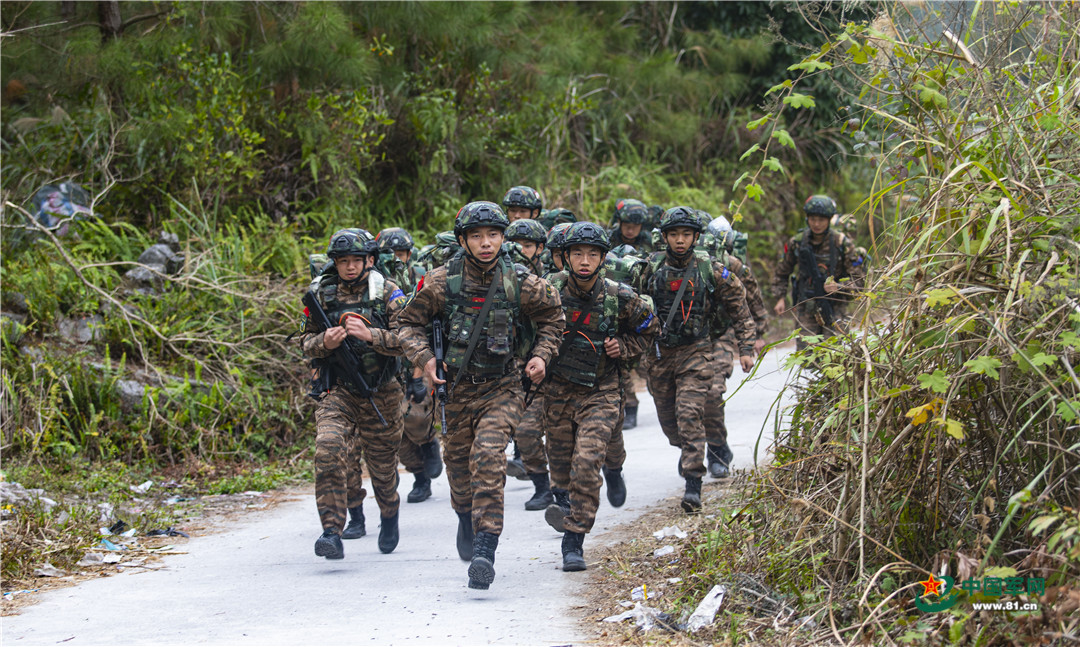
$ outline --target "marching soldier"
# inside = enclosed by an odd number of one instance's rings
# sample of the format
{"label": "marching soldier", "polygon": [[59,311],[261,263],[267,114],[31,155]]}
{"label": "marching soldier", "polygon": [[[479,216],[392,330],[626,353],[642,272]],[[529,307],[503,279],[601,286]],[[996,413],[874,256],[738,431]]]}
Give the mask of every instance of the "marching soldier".
{"label": "marching soldier", "polygon": [[825,195],[811,195],[804,204],[807,226],[787,242],[773,276],[772,287],[774,295],[781,295],[773,309],[779,317],[789,309],[784,297],[790,276],[795,320],[801,329],[797,345],[800,350],[806,346],[803,336],[818,335],[832,336],[846,331],[845,304],[859,290],[865,277],[863,258],[857,254],[854,243],[841,232],[830,228],[830,220],[837,212],[835,200]]}
{"label": "marching soldier", "polygon": [[[401,439],[403,423],[399,406],[404,394],[396,378],[402,348],[397,335],[389,329],[389,320],[404,303],[404,292],[373,268],[379,247],[369,232],[361,229],[343,229],[332,235],[327,252],[337,271],[323,274],[311,283],[318,305],[332,326],[321,328],[312,309],[307,307],[301,344],[305,357],[317,360],[326,390],[316,407],[316,502],[324,533],[315,542],[315,554],[332,560],[345,557],[341,537],[349,504],[347,484],[351,467],[359,479],[359,465],[349,466],[350,458],[358,463],[362,454],[370,475],[381,518],[378,546],[381,552],[390,553],[398,546],[397,447]],[[349,349],[360,362],[353,373],[341,353]],[[358,510],[361,531],[363,527],[362,510]]]}
{"label": "marching soldier", "polygon": [[540,217],[543,206],[543,201],[538,191],[528,186],[515,186],[508,190],[502,200],[502,205],[510,222],[522,219],[530,219],[535,220]]}
{"label": "marching soldier", "polygon": [[559,290],[568,328],[545,390],[544,425],[547,435],[555,503],[548,508],[544,518],[557,530],[562,532],[563,571],[579,571],[587,569],[583,554],[583,540],[594,524],[602,481],[600,475],[610,437],[617,422],[621,405],[619,363],[621,358],[632,359],[641,354],[659,327],[647,304],[628,286],[599,276],[609,245],[607,235],[599,225],[578,221],[566,231],[562,253],[566,270],[550,277],[551,285]]}
{"label": "marching soldier", "polygon": [[679,471],[687,482],[681,505],[685,512],[693,513],[701,510],[701,482],[705,472],[705,432],[703,420],[705,401],[715,370],[709,322],[719,308],[732,323],[739,343],[740,362],[745,372],[753,368],[754,324],[747,307],[744,287],[735,274],[703,252],[695,252],[695,246],[702,231],[702,225],[694,209],[680,206],[669,209],[662,217],[660,227],[667,251],[653,253],[641,279],[642,292],[652,297],[662,327],[655,349],[647,364],[647,385],[654,399],[662,428],[671,445],[681,448]]}
{"label": "marching soldier", "polygon": [[633,199],[621,199],[616,202],[614,216],[615,224],[609,233],[609,239],[612,247],[617,247],[621,245],[630,245],[640,252],[648,253],[654,250],[650,235],[645,226],[650,220],[649,208],[643,202]]}
{"label": "marching soldier", "polygon": [[[557,352],[564,322],[558,295],[544,279],[517,270],[500,250],[509,221],[500,208],[492,202],[471,202],[458,211],[454,230],[463,253],[426,275],[395,320],[406,355],[435,385],[448,384],[449,398],[446,406],[447,428],[444,443],[444,460],[451,489],[451,504],[459,518],[457,547],[460,558],[469,562],[469,588],[488,589],[494,578],[494,556],[502,529],[507,443],[521,415],[523,405],[522,362],[526,376],[535,384],[542,382],[548,365]],[[444,368],[438,366],[426,329],[436,319],[439,332],[445,337],[445,379],[438,377]],[[530,351],[523,346],[521,330],[528,319],[536,326],[535,344]]]}

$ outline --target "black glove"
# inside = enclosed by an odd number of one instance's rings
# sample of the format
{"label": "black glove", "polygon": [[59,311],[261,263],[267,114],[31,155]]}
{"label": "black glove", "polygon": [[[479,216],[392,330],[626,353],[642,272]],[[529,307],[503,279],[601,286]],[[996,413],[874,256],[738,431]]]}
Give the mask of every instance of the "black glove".
{"label": "black glove", "polygon": [[411,399],[418,404],[423,403],[427,395],[427,389],[424,381],[422,377],[415,378],[407,378],[406,391],[406,397]]}

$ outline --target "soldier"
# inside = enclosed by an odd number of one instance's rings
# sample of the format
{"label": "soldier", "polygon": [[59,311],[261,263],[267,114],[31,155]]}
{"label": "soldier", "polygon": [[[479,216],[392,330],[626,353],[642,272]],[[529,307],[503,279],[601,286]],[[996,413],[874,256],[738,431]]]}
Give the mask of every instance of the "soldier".
{"label": "soldier", "polygon": [[543,210],[538,220],[545,229],[549,231],[558,224],[565,223],[572,223],[577,221],[576,215],[571,211],[567,209],[558,207],[547,210]]}
{"label": "soldier", "polygon": [[436,234],[436,241],[434,245],[426,248],[417,257],[417,263],[424,269],[425,273],[443,265],[452,257],[458,253],[461,249],[452,231],[445,231]]}
{"label": "soldier", "polygon": [[[381,518],[378,546],[382,553],[392,553],[398,542],[397,448],[402,434],[403,422],[399,406],[404,394],[396,378],[402,348],[397,334],[388,329],[390,319],[404,304],[404,292],[372,267],[379,249],[372,235],[363,229],[343,229],[332,235],[327,252],[336,267],[336,273],[325,273],[312,282],[312,290],[330,321],[341,325],[320,330],[307,310],[301,342],[304,357],[318,359],[319,371],[327,371],[326,392],[316,407],[316,501],[324,533],[315,542],[315,554],[332,560],[345,557],[341,537],[346,515],[350,449],[360,448],[354,457],[358,464],[361,453],[367,465]],[[349,375],[337,349],[346,343],[361,361],[358,375]],[[386,425],[379,420],[379,413],[386,417]]]}
{"label": "soldier", "polygon": [[[451,503],[459,519],[457,547],[460,558],[469,562],[469,588],[487,589],[494,578],[494,555],[502,529],[506,461],[504,455],[508,440],[519,420],[523,405],[521,364],[526,360],[525,375],[535,384],[542,382],[548,364],[556,353],[565,321],[557,294],[545,280],[515,268],[500,250],[508,220],[499,207],[491,202],[470,202],[458,212],[454,229],[463,251],[446,265],[427,274],[396,319],[406,356],[436,385],[449,383],[444,459],[451,490]],[[436,361],[426,330],[435,317],[441,318],[441,331],[445,336],[446,380],[438,378]],[[528,358],[520,330],[529,319],[536,327],[536,341]]]}
{"label": "soldier", "polygon": [[584,535],[592,529],[599,500],[600,474],[609,438],[617,421],[620,404],[619,360],[639,356],[659,327],[650,308],[630,287],[600,276],[602,264],[609,247],[607,235],[599,225],[578,221],[566,231],[562,255],[567,269],[551,277],[551,285],[559,290],[569,329],[551,369],[551,376],[545,387],[544,427],[547,431],[555,503],[548,507],[545,518],[552,527],[562,533],[563,571],[579,571],[587,569],[582,547]]}
{"label": "soldier", "polygon": [[[726,383],[733,373],[734,358],[739,353],[737,341],[731,323],[724,315],[712,318],[712,334],[717,365],[712,384],[706,402],[704,413],[707,449],[706,455],[708,472],[714,478],[725,478],[729,476],[733,453],[727,441],[728,436],[725,417],[725,403]],[[702,245],[712,257],[733,272],[743,283],[746,292],[747,304],[755,324],[756,338],[754,342],[754,354],[758,355],[765,346],[764,335],[767,329],[767,314],[760,288],[748,265],[728,249],[736,234],[725,217],[710,219],[703,239],[709,239]]]}
{"label": "soldier", "polygon": [[813,335],[832,336],[846,331],[845,308],[846,300],[861,288],[865,273],[862,257],[857,254],[853,242],[842,233],[830,228],[830,218],[837,213],[836,203],[827,195],[811,195],[803,205],[808,225],[786,243],[772,280],[773,293],[780,296],[773,309],[779,317],[788,309],[784,296],[790,276],[795,320],[801,330],[796,348],[801,349],[807,345],[803,337]]}
{"label": "soldier", "polygon": [[550,266],[548,269],[548,274],[553,274],[563,270],[563,261],[561,253],[565,233],[572,223],[562,223],[554,226],[548,234],[546,245],[546,251],[551,254],[549,258]]}
{"label": "soldier", "polygon": [[648,253],[653,251],[653,246],[649,234],[644,228],[645,223],[649,221],[649,208],[639,200],[631,199],[621,199],[616,202],[614,214],[615,225],[608,234],[612,247],[615,247],[626,244],[634,246],[639,252]]}
{"label": "soldier", "polygon": [[515,186],[507,191],[502,200],[502,205],[510,222],[522,219],[539,219],[543,206],[543,202],[539,192],[529,186]]}
{"label": "soldier", "polygon": [[[545,510],[554,500],[551,493],[547,459],[540,417],[544,405],[542,395],[534,398],[523,414],[514,434],[515,457],[508,465],[507,476],[515,475],[510,471],[518,467],[534,485],[535,493],[524,505],[525,509],[531,511]],[[540,259],[546,243],[547,233],[540,223],[531,219],[521,219],[511,222],[505,232],[506,239],[518,245],[529,263],[528,267],[531,273],[541,277],[543,270]]]}
{"label": "soldier", "polygon": [[671,445],[681,448],[679,471],[687,483],[681,505],[684,512],[693,513],[701,510],[701,482],[705,472],[705,431],[703,421],[705,400],[715,372],[715,363],[710,335],[710,320],[720,308],[733,323],[739,344],[740,360],[743,370],[749,372],[753,366],[752,350],[754,325],[746,303],[745,290],[740,280],[726,267],[694,249],[703,227],[693,208],[679,206],[669,209],[661,219],[660,228],[668,251],[653,253],[641,280],[642,291],[652,296],[662,327],[655,350],[647,365],[647,384],[656,404],[661,426]]}
{"label": "soldier", "polygon": [[[425,382],[420,370],[412,366],[406,361],[402,369],[405,397],[402,403],[404,430],[398,455],[401,462],[414,477],[414,486],[405,499],[410,503],[422,502],[431,497],[431,480],[438,477],[443,470],[434,422],[432,399],[427,397],[431,389]],[[398,227],[383,229],[376,237],[385,269],[404,292],[411,293],[425,272],[424,268],[412,259],[413,238],[405,229]],[[342,538],[351,538],[348,526]]]}

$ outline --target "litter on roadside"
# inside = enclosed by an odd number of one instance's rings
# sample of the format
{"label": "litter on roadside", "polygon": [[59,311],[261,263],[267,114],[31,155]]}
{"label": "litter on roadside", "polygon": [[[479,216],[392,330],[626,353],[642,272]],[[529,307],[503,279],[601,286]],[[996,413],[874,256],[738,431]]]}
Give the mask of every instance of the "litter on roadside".
{"label": "litter on roadside", "polygon": [[164,529],[157,529],[149,531],[145,534],[148,536],[179,536],[187,538],[191,536],[182,531],[177,530],[171,527]]}
{"label": "litter on roadside", "polygon": [[34,592],[38,592],[38,589],[25,589],[23,590],[11,591],[3,594],[3,598],[8,601],[10,601],[16,596],[22,594]]}
{"label": "litter on roadside", "polygon": [[604,622],[611,622],[613,623],[622,622],[629,619],[633,619],[636,626],[642,631],[647,632],[658,626],[669,630],[673,629],[672,620],[670,615],[655,608],[643,605],[639,602],[631,609],[620,614],[611,616],[604,618]]}
{"label": "litter on roadside", "polygon": [[634,588],[631,593],[631,599],[636,601],[637,600],[643,600],[648,599],[649,595],[647,585],[641,585]]}
{"label": "litter on roadside", "polygon": [[709,625],[713,622],[718,611],[723,602],[727,588],[723,585],[718,584],[713,587],[700,602],[688,619],[686,629],[692,633],[697,631]]}
{"label": "litter on roadside", "polygon": [[673,545],[666,545],[660,548],[659,548],[654,551],[654,556],[659,557],[668,555],[673,554],[675,550]]}
{"label": "litter on roadside", "polygon": [[661,540],[667,537],[673,536],[680,539],[686,538],[688,534],[680,529],[677,525],[673,526],[667,526],[660,530],[653,533],[653,535],[656,539]]}
{"label": "litter on roadside", "polygon": [[152,480],[148,480],[136,486],[134,485],[128,487],[133,492],[139,494],[144,494],[153,486],[154,482]]}
{"label": "litter on roadside", "polygon": [[37,577],[62,577],[68,574],[50,563],[47,563],[33,571],[33,575]]}

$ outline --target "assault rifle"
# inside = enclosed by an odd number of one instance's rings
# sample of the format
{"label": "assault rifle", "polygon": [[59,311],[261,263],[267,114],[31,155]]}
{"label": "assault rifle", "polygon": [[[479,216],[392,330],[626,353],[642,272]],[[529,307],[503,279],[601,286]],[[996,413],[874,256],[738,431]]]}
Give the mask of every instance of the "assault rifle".
{"label": "assault rifle", "polygon": [[448,394],[444,365],[445,357],[445,342],[441,316],[437,316],[432,319],[432,349],[435,356],[436,366],[436,377],[444,382],[435,386],[435,394],[439,402],[441,417],[441,423],[442,435],[447,433],[445,410]]}
{"label": "assault rifle", "polygon": [[[386,420],[377,406],[372,395],[374,391],[367,383],[363,376],[361,363],[357,352],[353,347],[353,339],[346,337],[345,341],[337,348],[332,351],[335,359],[344,373],[344,377],[355,386],[359,387],[362,396],[366,395],[380,421],[385,428],[389,426]],[[310,291],[304,294],[302,301],[308,309],[316,325],[320,326],[325,331],[335,326],[327,316],[314,292]],[[326,380],[327,390],[331,382]],[[330,367],[323,367],[324,372]]]}
{"label": "assault rifle", "polygon": [[[816,299],[816,303],[823,325],[832,327],[834,319],[833,305],[824,288],[826,277],[822,275],[810,245],[805,240],[800,245],[797,252],[799,265],[799,274],[806,277],[810,280],[809,298]],[[793,298],[794,304],[799,304],[801,295],[796,288]]]}

